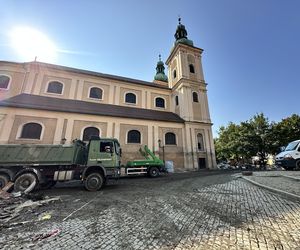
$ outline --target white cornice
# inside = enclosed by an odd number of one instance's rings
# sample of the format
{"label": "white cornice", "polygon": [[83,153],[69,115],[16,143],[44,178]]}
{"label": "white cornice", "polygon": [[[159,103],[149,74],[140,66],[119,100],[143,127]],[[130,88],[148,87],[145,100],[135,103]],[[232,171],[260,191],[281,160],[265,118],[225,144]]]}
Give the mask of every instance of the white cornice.
{"label": "white cornice", "polygon": [[194,53],[199,53],[201,55],[204,50],[203,49],[191,46],[180,43],[177,43],[172,49],[170,54],[168,58],[165,63],[168,65],[171,60],[172,57],[176,54],[179,49],[181,49],[196,52]]}

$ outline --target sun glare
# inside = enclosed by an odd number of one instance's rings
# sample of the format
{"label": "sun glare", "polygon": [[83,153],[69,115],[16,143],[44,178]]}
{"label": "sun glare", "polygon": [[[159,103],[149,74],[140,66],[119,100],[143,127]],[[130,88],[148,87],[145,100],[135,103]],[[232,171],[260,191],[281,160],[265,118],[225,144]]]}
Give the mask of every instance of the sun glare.
{"label": "sun glare", "polygon": [[18,27],[13,29],[11,33],[10,33],[12,45],[16,52],[21,58],[21,60],[26,61],[34,61],[36,57],[38,61],[49,62],[55,62],[57,55],[57,50],[53,42],[44,34],[37,30],[27,27]]}

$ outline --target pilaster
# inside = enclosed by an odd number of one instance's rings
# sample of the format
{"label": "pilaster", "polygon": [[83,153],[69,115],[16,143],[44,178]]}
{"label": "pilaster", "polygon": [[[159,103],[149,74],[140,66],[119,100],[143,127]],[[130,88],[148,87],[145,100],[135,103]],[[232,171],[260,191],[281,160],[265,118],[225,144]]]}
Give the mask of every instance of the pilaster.
{"label": "pilaster", "polygon": [[113,122],[109,121],[107,123],[107,132],[106,137],[111,138],[113,137]]}
{"label": "pilaster", "polygon": [[64,123],[64,118],[57,118],[57,122],[55,131],[53,144],[59,144],[61,143],[62,135]]}
{"label": "pilaster", "polygon": [[72,134],[74,125],[74,119],[69,118],[67,122],[67,125],[65,135],[66,143],[71,143],[74,138],[72,138]]}
{"label": "pilaster", "polygon": [[114,131],[114,138],[117,138],[115,139],[120,140],[120,122],[115,122]]}
{"label": "pilaster", "polygon": [[77,94],[76,99],[78,100],[82,100],[82,96],[83,90],[84,81],[82,79],[80,80],[79,81],[77,90]]}
{"label": "pilaster", "polygon": [[109,90],[109,94],[108,103],[110,104],[114,104],[114,100],[115,90],[115,86],[114,85],[110,85]]}
{"label": "pilaster", "polygon": [[10,134],[11,134],[11,130],[12,130],[15,117],[15,115],[13,114],[8,114],[10,113],[3,115],[1,121],[0,141],[1,144],[8,143]]}
{"label": "pilaster", "polygon": [[71,82],[70,90],[69,95],[69,99],[75,99],[75,94],[77,82],[77,80],[73,78]]}

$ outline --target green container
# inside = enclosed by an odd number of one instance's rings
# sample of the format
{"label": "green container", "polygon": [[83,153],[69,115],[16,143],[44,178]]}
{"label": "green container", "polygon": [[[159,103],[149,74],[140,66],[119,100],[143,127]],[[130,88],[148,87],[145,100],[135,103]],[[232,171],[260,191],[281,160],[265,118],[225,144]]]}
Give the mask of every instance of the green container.
{"label": "green container", "polygon": [[82,164],[86,164],[86,149],[85,144],[81,141],[77,140],[71,145],[54,145],[32,144],[21,144],[23,145],[12,144],[0,145],[0,166],[4,166],[11,165],[15,166],[26,165],[63,165]]}
{"label": "green container", "polygon": [[141,155],[145,157],[145,160],[140,160],[128,161],[126,165],[126,167],[131,167],[150,166],[156,166],[161,167],[159,166],[164,166],[164,162],[157,157],[147,146],[146,144],[144,147],[145,148],[140,148],[139,151]]}

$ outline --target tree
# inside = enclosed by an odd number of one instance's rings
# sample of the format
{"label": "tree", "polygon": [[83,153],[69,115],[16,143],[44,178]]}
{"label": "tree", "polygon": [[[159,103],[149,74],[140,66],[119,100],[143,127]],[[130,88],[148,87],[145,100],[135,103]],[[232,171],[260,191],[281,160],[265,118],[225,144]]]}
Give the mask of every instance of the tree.
{"label": "tree", "polygon": [[219,131],[219,138],[215,140],[216,144],[216,153],[218,161],[225,159],[233,159],[236,161],[245,160],[249,159],[253,156],[258,156],[260,160],[260,165],[264,167],[269,149],[269,141],[270,125],[268,119],[262,113],[256,115],[248,121],[242,122],[238,125],[231,122],[227,127],[222,126]]}
{"label": "tree", "polygon": [[238,125],[230,122],[227,127],[222,126],[218,132],[219,136],[215,141],[217,160],[220,161],[233,159],[237,161],[249,159],[253,156],[258,156],[259,158],[260,167],[265,167],[267,156],[270,154],[274,154],[278,153],[278,149],[282,146],[286,145],[290,142],[300,138],[300,116],[295,114],[277,123],[273,122],[271,124],[266,116],[262,113],[254,115],[250,120],[242,122]]}
{"label": "tree", "polygon": [[230,160],[238,160],[240,156],[240,147],[241,149],[240,140],[240,126],[230,122],[227,127],[222,126],[218,132],[219,134],[219,138],[215,139],[216,154],[218,162],[219,161]]}
{"label": "tree", "polygon": [[293,115],[284,119],[277,123],[272,123],[271,126],[271,132],[272,142],[270,146],[270,152],[274,154],[278,153],[281,146],[285,146],[290,142],[296,140],[300,138],[300,116],[296,114],[293,114]]}
{"label": "tree", "polygon": [[252,146],[251,149],[251,153],[253,153],[253,155],[257,155],[259,158],[260,167],[264,167],[265,166],[268,154],[270,151],[270,145],[272,138],[270,135],[271,127],[267,117],[265,117],[263,113],[258,114],[254,115],[254,117],[250,119],[248,129],[249,127],[248,138],[248,142],[251,142]]}

